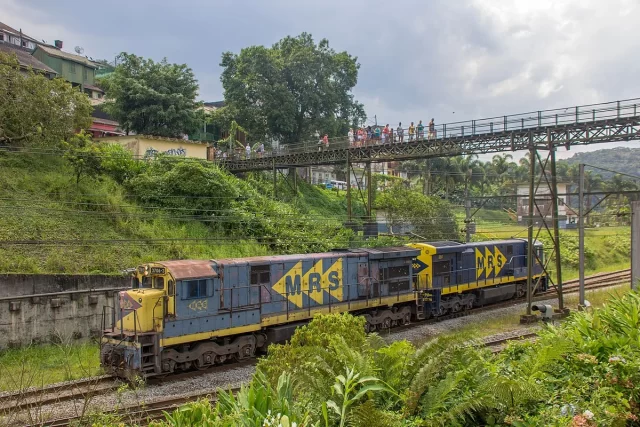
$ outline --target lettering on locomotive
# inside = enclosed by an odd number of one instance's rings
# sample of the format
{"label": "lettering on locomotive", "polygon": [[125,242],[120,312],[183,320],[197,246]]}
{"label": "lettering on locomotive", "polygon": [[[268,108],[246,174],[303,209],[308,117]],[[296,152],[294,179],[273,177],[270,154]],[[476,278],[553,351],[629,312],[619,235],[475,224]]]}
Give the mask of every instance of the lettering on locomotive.
{"label": "lettering on locomotive", "polygon": [[163,267],[151,267],[150,271],[152,275],[163,275],[166,273],[166,269]]}
{"label": "lettering on locomotive", "polygon": [[307,271],[303,273],[301,261],[297,263],[279,280],[273,286],[273,290],[286,298],[292,303],[299,308],[303,308],[303,299],[305,296],[319,304],[323,304],[331,298],[337,301],[342,301],[342,287],[340,286],[342,281],[342,259],[340,258],[331,265],[324,271],[323,264],[324,260],[319,260]]}
{"label": "lettering on locomotive", "polygon": [[506,263],[506,259],[497,246],[494,246],[493,254],[487,245],[484,249],[484,253],[479,249],[475,247],[476,267],[476,278],[479,279],[484,273],[484,278],[497,277]]}

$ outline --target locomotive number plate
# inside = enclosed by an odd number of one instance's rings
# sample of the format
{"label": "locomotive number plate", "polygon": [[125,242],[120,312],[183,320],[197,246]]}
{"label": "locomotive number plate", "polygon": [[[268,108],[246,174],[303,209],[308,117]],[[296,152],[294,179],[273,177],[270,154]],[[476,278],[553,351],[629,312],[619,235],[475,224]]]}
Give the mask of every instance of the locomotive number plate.
{"label": "locomotive number plate", "polygon": [[166,271],[164,267],[151,267],[150,271],[152,275],[153,274],[164,275]]}

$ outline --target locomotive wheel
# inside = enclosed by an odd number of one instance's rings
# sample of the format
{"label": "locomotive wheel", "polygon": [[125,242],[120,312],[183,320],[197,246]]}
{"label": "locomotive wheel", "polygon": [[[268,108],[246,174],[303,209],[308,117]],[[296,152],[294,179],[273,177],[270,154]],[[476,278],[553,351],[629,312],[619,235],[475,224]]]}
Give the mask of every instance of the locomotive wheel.
{"label": "locomotive wheel", "polygon": [[248,344],[244,346],[236,353],[236,359],[239,361],[243,360],[249,357],[251,357],[252,353],[252,345]]}
{"label": "locomotive wheel", "polygon": [[195,360],[194,363],[195,368],[199,370],[205,370],[209,368],[209,367],[213,365],[215,359],[215,355],[210,352],[208,352],[204,354],[203,353],[202,357]]}
{"label": "locomotive wheel", "polygon": [[385,317],[382,323],[382,329],[390,329],[391,327],[391,320],[389,317]]}
{"label": "locomotive wheel", "polygon": [[403,317],[401,321],[403,325],[409,324],[410,322],[411,315],[408,311]]}
{"label": "locomotive wheel", "polygon": [[460,303],[456,302],[453,304],[452,311],[453,313],[459,312],[461,309]]}
{"label": "locomotive wheel", "polygon": [[372,331],[372,327],[370,323],[368,322],[366,322],[364,327],[365,331],[365,333],[370,333]]}
{"label": "locomotive wheel", "polygon": [[526,293],[526,290],[524,286],[522,285],[517,285],[516,292],[516,296],[519,298],[523,297]]}

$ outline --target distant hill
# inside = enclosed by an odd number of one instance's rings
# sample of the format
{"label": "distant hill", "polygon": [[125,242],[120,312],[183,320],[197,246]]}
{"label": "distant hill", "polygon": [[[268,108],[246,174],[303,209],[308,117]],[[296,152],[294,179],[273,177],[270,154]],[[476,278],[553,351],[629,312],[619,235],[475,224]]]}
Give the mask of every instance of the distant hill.
{"label": "distant hill", "polygon": [[[629,174],[640,176],[640,148],[616,147],[618,148],[604,149],[590,152],[576,153],[571,158],[561,161],[570,164],[575,164],[584,163],[590,165],[601,167]],[[615,174],[605,171],[596,171],[605,179],[609,178]]]}

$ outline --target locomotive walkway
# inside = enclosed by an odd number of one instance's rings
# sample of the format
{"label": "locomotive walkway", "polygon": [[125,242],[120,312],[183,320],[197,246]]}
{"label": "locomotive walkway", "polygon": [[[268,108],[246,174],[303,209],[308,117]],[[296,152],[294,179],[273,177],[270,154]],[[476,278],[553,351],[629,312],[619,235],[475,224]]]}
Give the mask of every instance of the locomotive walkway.
{"label": "locomotive walkway", "polygon": [[415,138],[410,140],[408,130],[404,129],[404,137],[402,143],[394,132],[386,142],[371,140],[363,144],[357,142],[351,143],[346,137],[330,139],[328,147],[320,147],[316,140],[287,145],[280,149],[263,153],[262,157],[220,159],[221,165],[232,172],[243,172],[318,165],[364,163],[418,159],[522,150],[548,150],[556,148],[609,142],[628,141],[640,138],[640,98],[540,111],[482,119],[436,125],[434,131],[430,133],[427,123],[421,135],[416,131]]}

